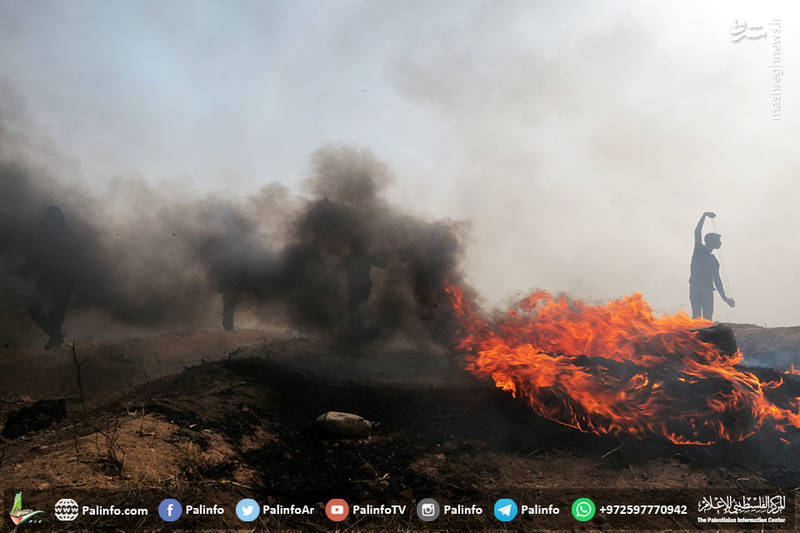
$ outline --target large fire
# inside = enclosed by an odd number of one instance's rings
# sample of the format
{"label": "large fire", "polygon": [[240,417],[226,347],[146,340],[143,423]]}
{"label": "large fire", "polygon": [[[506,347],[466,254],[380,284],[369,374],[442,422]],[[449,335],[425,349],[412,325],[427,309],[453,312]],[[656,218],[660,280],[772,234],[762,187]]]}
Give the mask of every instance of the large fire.
{"label": "large fire", "polygon": [[456,342],[465,355],[466,369],[478,376],[491,378],[498,387],[524,399],[537,414],[581,431],[602,434],[660,435],[677,444],[709,445],[716,442],[745,440],[768,422],[783,433],[790,427],[800,427],[800,398],[791,398],[780,406],[768,398],[767,392],[782,386],[782,380],[763,382],[755,375],[737,366],[743,358],[738,350],[727,352],[712,342],[705,341],[697,330],[714,325],[708,320],[691,318],[684,312],[657,317],[640,293],[599,306],[553,298],[546,292],[534,292],[499,318],[488,319],[480,312],[474,300],[456,286],[447,289],[460,324]]}

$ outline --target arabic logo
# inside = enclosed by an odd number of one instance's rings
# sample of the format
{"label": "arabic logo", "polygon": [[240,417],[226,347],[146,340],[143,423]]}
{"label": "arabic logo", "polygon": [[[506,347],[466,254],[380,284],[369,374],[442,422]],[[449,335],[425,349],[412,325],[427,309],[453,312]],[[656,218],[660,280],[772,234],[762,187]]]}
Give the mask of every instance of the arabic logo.
{"label": "arabic logo", "polygon": [[737,43],[745,39],[752,40],[758,40],[767,36],[767,31],[765,30],[763,25],[759,26],[748,26],[746,21],[740,22],[737,18],[733,23],[730,30],[731,42]]}
{"label": "arabic logo", "polygon": [[748,513],[764,513],[773,515],[782,513],[786,507],[786,499],[785,495],[777,494],[778,495],[760,496],[741,496],[739,499],[732,496],[707,496],[702,498],[698,503],[698,512],[703,512],[716,511],[717,514],[736,515]]}
{"label": "arabic logo", "polygon": [[19,525],[29,521],[31,518],[44,513],[40,510],[22,509],[22,491],[16,494],[13,506],[10,512],[10,518],[15,525]]}

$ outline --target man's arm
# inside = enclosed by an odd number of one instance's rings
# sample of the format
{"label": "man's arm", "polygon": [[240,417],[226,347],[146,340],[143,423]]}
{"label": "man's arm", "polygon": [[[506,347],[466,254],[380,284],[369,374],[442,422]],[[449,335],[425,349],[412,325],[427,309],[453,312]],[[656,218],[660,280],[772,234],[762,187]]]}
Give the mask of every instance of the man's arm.
{"label": "man's arm", "polygon": [[719,269],[719,264],[717,264],[713,274],[713,278],[714,284],[722,299],[731,307],[735,307],[735,301],[727,296],[720,276]]}
{"label": "man's arm", "polygon": [[697,225],[695,229],[694,238],[694,243],[696,247],[702,244],[702,231],[705,220],[706,217],[713,218],[716,216],[714,212],[705,212],[700,218]]}

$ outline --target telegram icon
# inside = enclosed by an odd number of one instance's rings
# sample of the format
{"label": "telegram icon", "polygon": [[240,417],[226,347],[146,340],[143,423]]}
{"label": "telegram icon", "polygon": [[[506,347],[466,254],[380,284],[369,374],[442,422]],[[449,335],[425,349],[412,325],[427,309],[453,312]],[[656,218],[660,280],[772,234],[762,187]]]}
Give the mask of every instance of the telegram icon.
{"label": "telegram icon", "polygon": [[518,507],[515,501],[507,498],[497,500],[494,506],[494,514],[496,519],[502,522],[508,522],[514,519],[518,513]]}

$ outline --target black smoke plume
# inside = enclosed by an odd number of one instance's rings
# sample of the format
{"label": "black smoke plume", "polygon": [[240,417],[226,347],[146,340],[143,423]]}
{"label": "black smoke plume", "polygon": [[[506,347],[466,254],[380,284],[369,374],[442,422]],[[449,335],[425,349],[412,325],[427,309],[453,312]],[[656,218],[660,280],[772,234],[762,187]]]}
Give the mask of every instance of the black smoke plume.
{"label": "black smoke plume", "polygon": [[[14,132],[0,125],[0,141],[7,142],[0,154],[0,287],[4,296],[0,308],[0,335],[5,339],[30,338],[36,329],[29,315],[38,290],[35,273],[46,263],[50,269],[70,266],[76,272],[64,328],[68,338],[71,326],[88,316],[94,321],[152,329],[189,328],[221,320],[222,294],[237,310],[270,322],[287,323],[301,332],[350,341],[400,337],[431,340],[445,338],[452,319],[444,290],[445,282],[460,283],[461,225],[450,221],[426,221],[402,211],[381,197],[392,176],[387,168],[367,150],[346,147],[323,147],[313,154],[309,196],[293,195],[280,185],[271,184],[246,199],[233,199],[222,194],[198,199],[166,197],[137,179],[116,180],[110,195],[95,194],[51,176],[43,166],[38,166],[30,150],[13,150]],[[43,245],[39,230],[42,218],[52,205],[61,209],[70,238],[68,247]]]}

